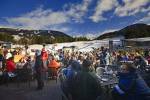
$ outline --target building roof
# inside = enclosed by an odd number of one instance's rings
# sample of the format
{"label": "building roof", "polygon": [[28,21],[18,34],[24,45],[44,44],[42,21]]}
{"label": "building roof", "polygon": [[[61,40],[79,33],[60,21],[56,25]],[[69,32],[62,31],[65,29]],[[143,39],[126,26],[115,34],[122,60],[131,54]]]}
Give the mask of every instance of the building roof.
{"label": "building roof", "polygon": [[124,40],[130,41],[134,41],[141,42],[150,41],[150,37],[146,37],[144,38],[138,38],[126,39]]}

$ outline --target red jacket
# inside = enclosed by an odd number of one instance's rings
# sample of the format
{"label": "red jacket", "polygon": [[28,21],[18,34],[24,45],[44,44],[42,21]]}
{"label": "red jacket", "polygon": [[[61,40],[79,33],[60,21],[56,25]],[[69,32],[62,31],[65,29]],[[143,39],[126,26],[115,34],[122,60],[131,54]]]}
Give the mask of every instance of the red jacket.
{"label": "red jacket", "polygon": [[42,60],[45,61],[48,59],[48,55],[47,52],[42,52]]}
{"label": "red jacket", "polygon": [[7,60],[6,63],[6,68],[7,72],[14,72],[16,69],[16,67],[15,63],[11,60]]}

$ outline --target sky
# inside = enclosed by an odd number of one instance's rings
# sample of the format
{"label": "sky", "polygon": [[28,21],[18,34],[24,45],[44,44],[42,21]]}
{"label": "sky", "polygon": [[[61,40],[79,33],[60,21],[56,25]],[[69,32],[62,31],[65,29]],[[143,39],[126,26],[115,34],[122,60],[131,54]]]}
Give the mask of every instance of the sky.
{"label": "sky", "polygon": [[0,0],[0,27],[10,27],[14,28],[31,29],[40,29],[55,30],[60,31],[72,36],[86,36],[91,38],[107,32],[111,32],[125,27],[136,23],[141,23],[150,24],[150,0]]}

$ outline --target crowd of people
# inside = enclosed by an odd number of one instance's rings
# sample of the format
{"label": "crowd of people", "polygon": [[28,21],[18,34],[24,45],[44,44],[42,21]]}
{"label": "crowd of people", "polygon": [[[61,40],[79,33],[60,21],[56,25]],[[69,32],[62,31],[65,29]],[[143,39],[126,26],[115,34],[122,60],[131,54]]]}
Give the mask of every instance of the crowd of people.
{"label": "crowd of people", "polygon": [[[97,77],[97,69],[100,68],[104,68],[105,72],[110,74],[110,70],[107,70],[108,66],[112,66],[112,67],[116,66],[117,68],[116,70],[111,72],[112,77],[115,74],[116,77],[118,77],[118,85],[114,87],[112,94],[114,100],[149,100],[150,98],[147,96],[150,96],[150,90],[147,84],[149,84],[148,82],[146,83],[141,76],[142,74],[149,73],[149,65],[149,58],[150,54],[148,50],[142,51],[144,52],[138,51],[136,50],[131,52],[123,51],[117,51],[110,53],[108,49],[103,47],[96,49],[89,53],[85,52],[74,52],[70,54],[66,53],[64,57],[64,63],[66,67],[66,68],[63,69],[64,77],[65,75],[65,80],[62,84],[62,89],[67,96],[68,96],[69,100],[96,100],[97,97],[101,100],[102,100],[101,95],[103,94],[103,90],[101,86],[101,82],[99,82],[99,77]],[[132,92],[132,88],[133,90],[135,92]]]}
{"label": "crowd of people", "polygon": [[[37,83],[37,90],[42,90],[44,86],[44,80],[50,77],[51,78],[63,77],[63,81],[61,81],[61,88],[64,93],[69,100],[102,100],[102,95],[104,91],[102,84],[101,86],[100,78],[96,69],[101,68],[105,70],[101,75],[108,74],[117,77],[118,81],[115,83],[116,85],[110,88],[112,97],[115,100],[150,100],[149,95],[150,97],[150,90],[148,86],[150,83],[142,78],[142,74],[150,74],[149,68],[150,60],[150,50],[147,49],[143,50],[132,50],[124,51],[126,50],[111,51],[107,48],[102,47],[100,48],[94,49],[90,52],[84,52],[76,51],[72,52],[60,50],[61,51],[55,51],[46,50],[45,46],[44,44],[42,50],[35,50],[35,54],[34,57],[31,57],[27,47],[23,50],[17,50],[11,51],[4,48],[0,49],[0,75],[7,79],[6,77],[15,77],[19,74],[15,73],[17,69],[30,69],[36,77]],[[16,62],[14,62],[14,58],[17,56],[19,60]],[[115,66],[116,70],[113,70],[113,66]],[[108,67],[112,68],[108,71]],[[22,51],[25,53],[21,54]],[[47,73],[50,74],[48,77]],[[17,55],[24,55],[20,56]],[[30,62],[30,67],[29,65]]]}
{"label": "crowd of people", "polygon": [[[57,76],[57,70],[60,66],[60,63],[56,60],[52,54],[48,53],[47,49],[46,51],[44,44],[42,50],[35,50],[34,53],[35,53],[34,55],[30,55],[30,51],[31,52],[25,45],[25,48],[19,48],[13,49],[15,50],[5,48],[5,47],[0,49],[0,83],[5,83],[5,84],[9,83],[10,78],[11,79],[16,80],[21,80],[25,81],[23,78],[27,80],[28,80],[27,76],[28,77],[32,78],[31,77],[35,78],[37,81],[37,90],[39,90],[43,89],[44,85],[44,79],[45,81],[48,77],[47,74],[49,71],[49,74],[55,74],[55,79]],[[30,77],[29,75],[31,75],[32,76]],[[55,73],[54,71],[55,69]]]}

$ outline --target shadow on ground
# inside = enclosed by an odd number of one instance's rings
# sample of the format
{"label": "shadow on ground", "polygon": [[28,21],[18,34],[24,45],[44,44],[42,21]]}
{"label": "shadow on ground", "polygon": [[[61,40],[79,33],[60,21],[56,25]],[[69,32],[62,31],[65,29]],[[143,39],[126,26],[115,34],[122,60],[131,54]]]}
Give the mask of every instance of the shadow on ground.
{"label": "shadow on ground", "polygon": [[45,88],[44,86],[43,90],[41,90],[37,91],[36,88],[36,83],[34,82],[31,83],[30,88],[29,85],[25,83],[21,83],[19,87],[14,83],[9,84],[8,86],[2,85],[0,87],[0,100],[61,100],[61,96],[59,86],[58,82],[57,84],[56,81],[47,81],[49,82],[45,82]]}

